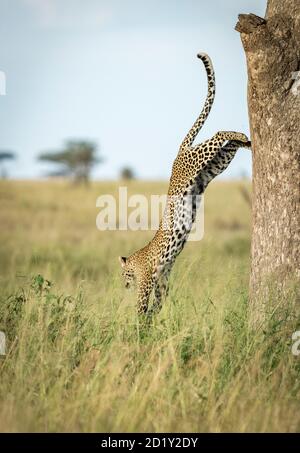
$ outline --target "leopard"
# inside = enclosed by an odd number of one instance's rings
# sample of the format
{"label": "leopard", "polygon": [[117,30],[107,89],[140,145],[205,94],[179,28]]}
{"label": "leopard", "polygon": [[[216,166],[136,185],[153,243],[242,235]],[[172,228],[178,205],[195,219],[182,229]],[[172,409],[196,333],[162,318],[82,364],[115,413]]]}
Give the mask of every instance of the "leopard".
{"label": "leopard", "polygon": [[[122,274],[126,288],[136,287],[137,293],[137,311],[138,315],[151,317],[162,309],[162,301],[168,296],[170,274],[176,259],[183,249],[190,233],[204,192],[209,183],[226,169],[231,162],[239,148],[251,148],[251,143],[245,134],[233,131],[218,131],[209,139],[200,144],[193,145],[196,137],[203,126],[211,110],[214,101],[216,88],[214,67],[210,58],[206,53],[201,52],[196,55],[203,63],[206,70],[208,88],[206,99],[200,114],[180,145],[177,155],[173,163],[167,196],[166,206],[154,237],[147,245],[133,253],[129,257],[119,256]],[[148,307],[153,292],[154,298],[152,306]]]}

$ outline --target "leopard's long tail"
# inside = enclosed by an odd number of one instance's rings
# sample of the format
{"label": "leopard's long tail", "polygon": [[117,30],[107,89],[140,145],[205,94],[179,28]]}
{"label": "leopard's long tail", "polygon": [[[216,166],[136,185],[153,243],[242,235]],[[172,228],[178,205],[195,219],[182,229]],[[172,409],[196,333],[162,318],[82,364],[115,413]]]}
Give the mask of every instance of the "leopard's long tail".
{"label": "leopard's long tail", "polygon": [[186,136],[181,144],[180,149],[190,147],[193,143],[196,137],[206,120],[209,114],[214,100],[215,94],[215,75],[212,63],[210,57],[204,53],[200,53],[196,56],[201,59],[204,64],[206,70],[208,83],[208,91],[205,103],[201,112],[199,116]]}

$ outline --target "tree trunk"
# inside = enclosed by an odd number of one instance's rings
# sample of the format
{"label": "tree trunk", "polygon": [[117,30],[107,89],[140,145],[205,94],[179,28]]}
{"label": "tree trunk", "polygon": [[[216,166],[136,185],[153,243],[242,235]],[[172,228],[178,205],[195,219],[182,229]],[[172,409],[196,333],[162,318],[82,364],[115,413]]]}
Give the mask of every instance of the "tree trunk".
{"label": "tree trunk", "polygon": [[300,147],[299,143],[300,133],[300,0],[269,0],[265,19],[251,14],[241,14],[235,29],[240,32],[247,60],[248,76],[248,103],[253,159],[253,199],[252,206],[253,214],[251,256],[250,296],[252,321],[261,320],[270,304],[272,290],[274,304],[284,300],[284,296],[289,285],[299,277],[300,263],[300,210]]}

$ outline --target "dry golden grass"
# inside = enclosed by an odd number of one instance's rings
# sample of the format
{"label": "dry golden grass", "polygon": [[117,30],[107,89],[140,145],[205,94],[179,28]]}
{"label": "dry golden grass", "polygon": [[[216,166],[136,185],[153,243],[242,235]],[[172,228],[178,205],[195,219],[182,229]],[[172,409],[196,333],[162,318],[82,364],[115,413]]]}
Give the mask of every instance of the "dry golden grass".
{"label": "dry golden grass", "polygon": [[[96,198],[103,193],[117,194],[118,183],[94,183],[89,187],[73,187],[63,182],[23,182],[5,181],[0,183],[1,273],[0,329],[7,334],[7,356],[0,358],[0,431],[7,431],[218,431],[300,431],[299,394],[300,359],[291,354],[291,335],[300,325],[287,310],[285,322],[280,324],[270,313],[265,324],[256,333],[250,330],[247,317],[250,233],[250,210],[240,190],[241,183],[218,182],[211,184],[205,195],[205,235],[202,241],[188,244],[176,262],[171,280],[170,294],[161,312],[149,329],[143,329],[139,326],[135,310],[135,294],[123,289],[117,256],[131,253],[148,241],[154,232],[98,231],[95,224],[97,213]],[[165,183],[136,181],[129,184],[129,193],[158,194],[166,190]]]}

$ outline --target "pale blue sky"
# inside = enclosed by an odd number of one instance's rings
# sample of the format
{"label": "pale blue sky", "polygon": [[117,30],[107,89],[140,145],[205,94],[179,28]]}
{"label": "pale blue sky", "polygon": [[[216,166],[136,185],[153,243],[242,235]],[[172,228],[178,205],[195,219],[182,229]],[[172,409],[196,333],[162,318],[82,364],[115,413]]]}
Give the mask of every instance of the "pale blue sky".
{"label": "pale blue sky", "polygon": [[[40,151],[60,148],[67,138],[90,139],[98,142],[107,161],[94,170],[94,178],[115,178],[123,165],[132,166],[140,178],[169,178],[171,165],[181,141],[201,110],[207,91],[205,72],[202,64],[196,57],[197,51],[204,51],[212,57],[216,73],[217,93],[214,106],[207,122],[197,138],[198,143],[219,130],[235,130],[249,133],[246,97],[246,65],[239,35],[234,29],[238,13],[254,13],[264,16],[266,0],[85,0],[0,0],[0,69],[7,74],[6,96],[0,96],[0,149],[13,150],[18,153],[18,159],[10,168],[11,176],[22,178],[39,177],[48,170],[35,159]],[[251,160],[249,151],[241,149],[223,177],[237,177],[251,171]]]}

